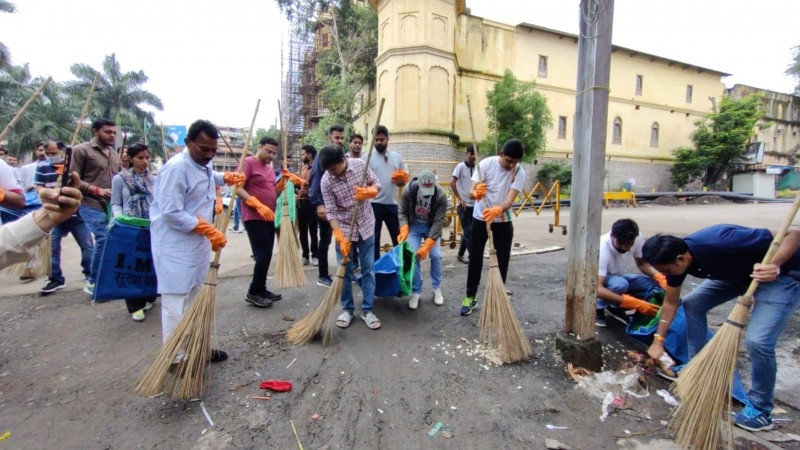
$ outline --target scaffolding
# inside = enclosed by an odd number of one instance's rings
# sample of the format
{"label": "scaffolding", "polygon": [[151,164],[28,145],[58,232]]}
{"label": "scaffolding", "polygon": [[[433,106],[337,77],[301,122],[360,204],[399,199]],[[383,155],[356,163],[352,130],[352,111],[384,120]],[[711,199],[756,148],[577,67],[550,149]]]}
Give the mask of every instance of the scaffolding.
{"label": "scaffolding", "polygon": [[[322,112],[318,97],[320,89],[317,81],[316,70],[316,65],[318,54],[317,41],[318,27],[311,27],[307,24],[314,23],[307,18],[312,16],[313,11],[308,11],[307,16],[297,15],[290,21],[288,47],[282,55],[282,61],[283,77],[281,89],[281,112],[283,125],[286,129],[288,156],[290,170],[297,170],[301,164],[300,160],[301,144],[302,138],[317,125]],[[284,154],[280,153],[277,157],[282,158]]]}

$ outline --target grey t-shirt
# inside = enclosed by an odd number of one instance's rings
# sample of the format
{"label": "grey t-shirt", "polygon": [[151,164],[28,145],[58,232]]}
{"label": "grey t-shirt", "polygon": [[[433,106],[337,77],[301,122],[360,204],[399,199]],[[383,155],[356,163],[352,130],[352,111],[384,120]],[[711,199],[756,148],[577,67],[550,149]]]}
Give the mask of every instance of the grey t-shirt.
{"label": "grey t-shirt", "polygon": [[[397,187],[392,183],[391,176],[395,171],[400,170],[409,171],[400,154],[387,149],[384,155],[373,149],[373,153],[370,159],[370,168],[377,176],[382,188],[377,197],[371,203],[390,205],[397,205]],[[362,153],[362,159],[364,158]]]}
{"label": "grey t-shirt", "polygon": [[470,197],[470,193],[472,185],[472,176],[475,168],[468,167],[463,161],[457,165],[451,177],[456,178],[456,186],[460,197],[466,207],[474,207],[475,200]]}

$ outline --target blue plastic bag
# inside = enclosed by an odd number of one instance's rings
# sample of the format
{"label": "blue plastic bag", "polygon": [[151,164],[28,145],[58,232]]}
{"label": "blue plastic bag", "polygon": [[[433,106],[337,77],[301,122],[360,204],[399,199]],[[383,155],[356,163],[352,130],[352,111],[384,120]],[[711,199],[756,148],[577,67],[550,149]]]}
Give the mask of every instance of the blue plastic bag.
{"label": "blue plastic bag", "polygon": [[150,241],[149,221],[145,219],[138,219],[121,216],[115,218],[109,230],[108,236],[102,257],[99,271],[94,290],[93,300],[100,302],[117,299],[149,297],[155,297],[157,293],[157,280],[153,262]]}
{"label": "blue plastic bag", "polygon": [[374,265],[376,283],[375,294],[376,297],[399,297],[411,295],[414,270],[416,262],[414,253],[408,242],[403,242],[392,249],[392,251],[385,254],[376,261]]}

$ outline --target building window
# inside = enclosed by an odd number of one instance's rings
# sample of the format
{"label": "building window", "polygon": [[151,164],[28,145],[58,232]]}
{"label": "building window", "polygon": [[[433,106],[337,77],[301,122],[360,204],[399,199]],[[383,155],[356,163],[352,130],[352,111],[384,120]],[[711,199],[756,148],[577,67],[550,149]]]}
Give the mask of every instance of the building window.
{"label": "building window", "polygon": [[686,103],[692,103],[693,91],[693,86],[691,85],[687,85],[686,90]]}
{"label": "building window", "polygon": [[613,122],[612,133],[612,144],[621,144],[622,130],[622,120],[618,117],[616,117]]}
{"label": "building window", "polygon": [[650,147],[654,148],[658,148],[659,146],[659,124],[656,122],[654,122],[651,127],[650,146]]}
{"label": "building window", "polygon": [[548,74],[548,57],[546,56],[540,55],[539,57],[538,72],[538,76],[543,78],[547,78]]}
{"label": "building window", "polygon": [[324,50],[325,49],[329,48],[329,37],[328,33],[321,33],[320,37],[321,42],[321,46]]}
{"label": "building window", "polygon": [[558,123],[558,139],[566,139],[567,120],[567,116],[559,116]]}
{"label": "building window", "polygon": [[643,75],[636,75],[636,95],[640,96],[642,95],[643,87]]}

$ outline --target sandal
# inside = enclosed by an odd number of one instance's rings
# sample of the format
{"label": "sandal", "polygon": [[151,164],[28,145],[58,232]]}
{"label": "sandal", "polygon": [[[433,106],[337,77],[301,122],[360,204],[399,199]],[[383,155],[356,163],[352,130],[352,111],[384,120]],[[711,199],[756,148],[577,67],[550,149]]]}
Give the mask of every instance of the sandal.
{"label": "sandal", "polygon": [[381,328],[381,322],[374,313],[371,311],[366,313],[362,313],[361,318],[367,326],[371,329],[375,330]]}
{"label": "sandal", "polygon": [[345,328],[349,327],[350,324],[353,317],[353,314],[348,311],[344,311],[337,319],[336,321],[336,325],[340,328]]}

